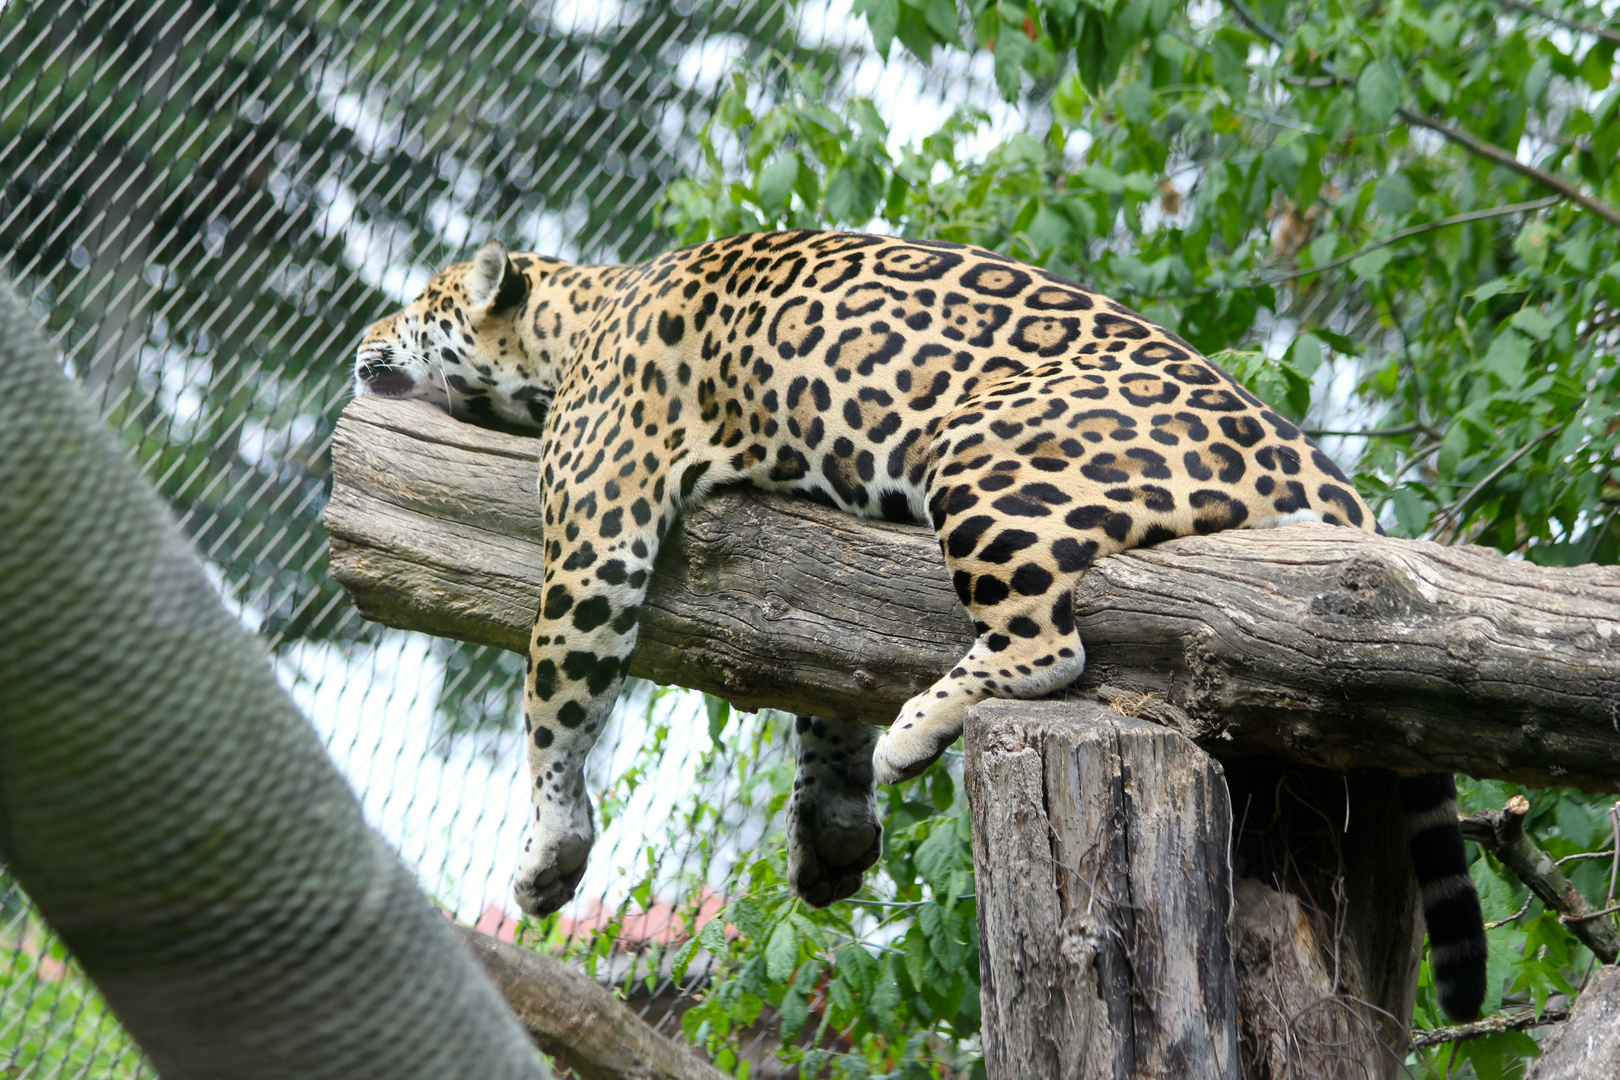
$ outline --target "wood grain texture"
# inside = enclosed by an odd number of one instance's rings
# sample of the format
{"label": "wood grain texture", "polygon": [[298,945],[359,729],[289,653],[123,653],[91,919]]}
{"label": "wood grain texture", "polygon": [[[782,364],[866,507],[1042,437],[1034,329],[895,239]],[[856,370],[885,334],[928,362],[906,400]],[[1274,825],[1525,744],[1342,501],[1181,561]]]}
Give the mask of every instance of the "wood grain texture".
{"label": "wood grain texture", "polygon": [[1540,1058],[1530,1066],[1527,1080],[1595,1080],[1620,1076],[1620,967],[1609,965],[1597,969],[1588,981],[1569,1017],[1543,1044]]}
{"label": "wood grain texture", "polygon": [[680,1045],[654,1031],[617,996],[571,965],[518,945],[500,941],[456,924],[456,935],[506,997],[510,1008],[541,1050],[552,1056],[580,1080],[724,1080],[728,1076]]}
{"label": "wood grain texture", "polygon": [[[1150,694],[1160,718],[1221,753],[1264,753],[1337,769],[1377,765],[1407,772],[1431,770],[1605,789],[1620,785],[1620,567],[1539,568],[1481,549],[1373,537],[1347,529],[1303,525],[1187,538],[1106,558],[1084,576],[1076,597],[1078,626],[1088,651],[1088,674],[1069,696]],[[949,668],[970,643],[969,621],[949,585],[935,539],[927,528],[865,521],[800,500],[737,490],[719,494],[692,512],[667,538],[643,617],[633,674],[717,693],[743,708],[769,707],[886,724],[903,701]],[[391,625],[522,651],[530,630],[543,563],[536,483],[538,442],[459,424],[424,402],[352,402],[333,440],[335,485],[327,513],[334,571],[365,615]]]}
{"label": "wood grain texture", "polygon": [[1183,736],[1160,726],[1124,717],[1092,703],[994,701],[975,706],[967,715],[964,777],[971,813],[981,950],[982,1036],[988,1077],[1111,1080],[1168,1077],[1235,1078],[1239,1075],[1237,997],[1228,934],[1232,882],[1228,856],[1232,812],[1220,766]]}

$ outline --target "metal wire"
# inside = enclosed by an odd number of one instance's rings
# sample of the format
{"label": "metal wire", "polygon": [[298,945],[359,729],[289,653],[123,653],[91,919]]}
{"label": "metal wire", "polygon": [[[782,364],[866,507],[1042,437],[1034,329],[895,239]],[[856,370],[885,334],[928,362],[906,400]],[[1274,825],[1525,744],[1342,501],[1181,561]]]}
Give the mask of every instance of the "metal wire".
{"label": "metal wire", "polygon": [[[444,0],[17,0],[0,15],[0,263],[148,478],[159,488],[235,607],[273,649],[279,669],[361,794],[369,816],[454,914],[497,926],[525,812],[508,813],[491,791],[522,794],[514,732],[521,661],[508,655],[381,629],[360,619],[326,572],[324,509],[332,429],[348,395],[350,354],[363,328],[409,298],[428,274],[490,235],[566,257],[632,261],[668,245],[650,211],[667,181],[700,167],[692,147],[715,102],[693,68],[720,75],[729,59],[837,57],[836,71],[856,67],[846,0],[545,0],[468,3]],[[643,689],[621,708],[592,780],[623,799],[592,864],[658,882],[667,912],[684,899],[701,908],[710,883],[767,832],[756,779],[779,761],[780,749],[758,741],[761,719],[733,733],[743,749],[709,749],[700,703]],[[0,1073],[10,1077],[143,1077],[151,1072],[0,867]],[[626,931],[635,903],[622,887],[573,908],[580,929],[615,925],[622,947],[601,976],[642,980],[633,1000],[665,1031],[673,1031],[694,978],[675,986],[649,933]],[[664,765],[685,776],[686,803],[649,802],[660,783],[633,788],[639,742],[665,737]],[[702,803],[736,840],[721,852],[672,823]],[[967,101],[962,65],[910,73],[929,93]],[[761,1061],[772,1045],[768,1016],[745,1053]]]}

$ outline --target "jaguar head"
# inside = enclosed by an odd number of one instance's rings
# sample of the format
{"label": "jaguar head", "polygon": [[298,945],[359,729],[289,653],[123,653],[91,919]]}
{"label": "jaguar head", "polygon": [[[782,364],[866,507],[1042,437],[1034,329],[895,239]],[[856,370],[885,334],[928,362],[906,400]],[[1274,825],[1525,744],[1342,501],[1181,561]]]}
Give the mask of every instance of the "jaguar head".
{"label": "jaguar head", "polygon": [[356,395],[431,401],[457,418],[485,426],[541,429],[558,384],[555,357],[560,351],[534,310],[535,295],[544,281],[566,264],[529,255],[511,256],[502,242],[493,240],[481,247],[472,261],[451,266],[431,279],[421,294],[404,309],[370,326],[357,351],[355,373]]}

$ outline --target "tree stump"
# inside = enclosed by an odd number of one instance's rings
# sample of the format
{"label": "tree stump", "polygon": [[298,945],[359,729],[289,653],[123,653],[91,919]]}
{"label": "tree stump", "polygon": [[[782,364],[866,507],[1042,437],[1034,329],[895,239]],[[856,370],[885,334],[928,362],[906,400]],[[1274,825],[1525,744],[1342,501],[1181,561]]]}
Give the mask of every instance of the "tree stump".
{"label": "tree stump", "polygon": [[1061,1077],[1067,1080],[1238,1076],[1393,1077],[1400,1075],[1420,947],[1416,898],[1392,776],[1382,773],[1348,776],[1257,759],[1237,759],[1228,770],[1179,733],[1087,702],[992,702],[976,706],[967,717],[965,782],[973,819],[981,952],[983,1043],[990,1078]]}
{"label": "tree stump", "polygon": [[1406,828],[1393,773],[1371,770],[1345,774],[1261,758],[1235,758],[1223,762],[1237,828],[1232,849],[1236,886],[1232,936],[1244,1058],[1249,1076],[1358,1080],[1402,1077],[1422,944],[1419,898],[1407,848]]}
{"label": "tree stump", "polygon": [[1093,1080],[1176,1076],[1218,1078],[1239,1077],[1237,1005],[1229,940],[1231,808],[1220,766],[1180,734],[1091,704],[995,701],[976,706],[967,721],[966,787],[972,814],[981,951],[982,1036],[990,1078],[1044,1077]]}

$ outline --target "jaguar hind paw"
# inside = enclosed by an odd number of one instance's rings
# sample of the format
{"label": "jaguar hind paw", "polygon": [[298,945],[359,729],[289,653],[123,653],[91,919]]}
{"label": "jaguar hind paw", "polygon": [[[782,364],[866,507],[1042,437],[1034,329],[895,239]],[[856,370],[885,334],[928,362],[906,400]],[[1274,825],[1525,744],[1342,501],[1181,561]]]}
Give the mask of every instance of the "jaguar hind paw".
{"label": "jaguar hind paw", "polygon": [[833,722],[803,716],[796,725],[798,773],[788,808],[789,880],[795,892],[813,907],[821,907],[854,894],[860,888],[864,873],[879,859],[883,832],[877,810],[870,751],[878,731],[866,725]]}

